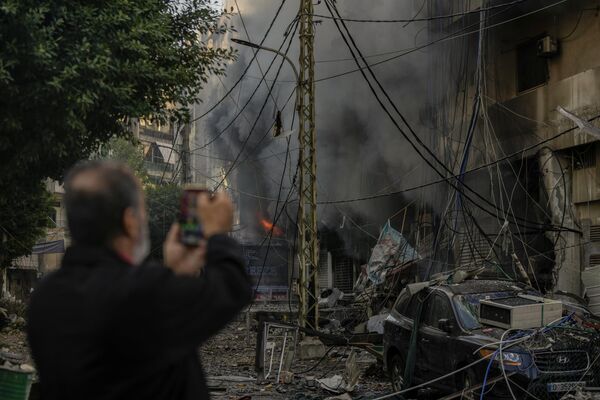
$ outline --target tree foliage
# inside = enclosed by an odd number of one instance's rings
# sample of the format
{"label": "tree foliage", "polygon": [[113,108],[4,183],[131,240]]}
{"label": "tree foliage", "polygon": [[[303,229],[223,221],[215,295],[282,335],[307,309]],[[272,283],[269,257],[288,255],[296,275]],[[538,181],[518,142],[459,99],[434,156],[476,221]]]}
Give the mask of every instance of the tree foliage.
{"label": "tree foliage", "polygon": [[209,74],[220,74],[233,54],[231,49],[212,48],[201,38],[224,31],[225,27],[217,25],[217,12],[201,0],[2,0],[0,8],[0,94],[0,112],[1,128],[0,154],[3,160],[0,177],[17,176],[23,170],[39,179],[48,176],[59,179],[66,167],[88,156],[111,137],[128,135],[125,122],[132,117],[144,117],[165,122],[170,119],[185,119],[187,107],[198,100],[200,91]]}
{"label": "tree foliage", "polygon": [[[52,196],[47,192],[43,182],[37,182],[30,187],[20,186],[14,188],[0,197],[0,269],[9,266],[12,260],[18,257],[29,254],[34,245],[45,232],[45,228],[51,226]],[[18,203],[18,207],[13,206]]]}
{"label": "tree foliage", "polygon": [[104,146],[102,146],[96,157],[104,159],[108,159],[121,162],[129,166],[140,180],[144,186],[150,181],[144,165],[144,160],[143,149],[138,141],[119,137],[114,137]]}
{"label": "tree foliage", "polygon": [[122,138],[114,138],[104,147],[100,157],[103,158],[122,162],[128,165],[142,181],[144,189],[149,226],[151,243],[151,255],[153,258],[162,259],[162,245],[164,241],[172,223],[176,221],[179,208],[179,203],[182,190],[178,184],[173,183],[158,185],[150,183],[147,172],[144,167],[144,162],[142,148],[138,142],[129,140]]}
{"label": "tree foliage", "polygon": [[[188,106],[200,100],[201,89],[211,74],[222,74],[226,65],[234,56],[233,50],[209,46],[211,35],[224,33],[227,28],[219,23],[219,13],[204,0],[0,0],[0,127],[0,202],[8,213],[25,204],[30,205],[23,216],[27,221],[36,220],[37,213],[44,208],[44,196],[37,186],[45,178],[60,179],[67,168],[78,160],[87,158],[112,137],[128,137],[128,121],[132,118],[144,118],[163,122],[188,119]],[[39,226],[20,223],[23,228],[30,227],[30,231],[14,234],[14,238],[22,243],[34,233],[39,232]],[[4,226],[8,220],[0,219],[0,225]],[[17,193],[29,201],[24,203]]]}
{"label": "tree foliage", "polygon": [[172,223],[176,221],[178,214],[180,198],[183,189],[178,185],[174,184],[166,184],[164,185],[149,185],[145,187],[146,200],[149,222],[151,245],[151,255],[153,258],[162,259],[162,245],[164,241]]}

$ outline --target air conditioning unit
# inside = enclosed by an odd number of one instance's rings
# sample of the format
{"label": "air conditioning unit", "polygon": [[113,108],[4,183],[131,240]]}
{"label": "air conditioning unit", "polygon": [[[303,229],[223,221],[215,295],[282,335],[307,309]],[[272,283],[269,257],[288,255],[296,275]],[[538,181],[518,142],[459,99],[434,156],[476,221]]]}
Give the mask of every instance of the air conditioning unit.
{"label": "air conditioning unit", "polygon": [[563,309],[561,301],[551,300],[535,296],[523,295],[491,300],[480,300],[479,317],[481,323],[506,329],[521,329],[538,328],[546,325],[561,318]]}
{"label": "air conditioning unit", "polygon": [[537,45],[537,55],[540,57],[552,57],[558,54],[558,40],[548,35],[538,40]]}

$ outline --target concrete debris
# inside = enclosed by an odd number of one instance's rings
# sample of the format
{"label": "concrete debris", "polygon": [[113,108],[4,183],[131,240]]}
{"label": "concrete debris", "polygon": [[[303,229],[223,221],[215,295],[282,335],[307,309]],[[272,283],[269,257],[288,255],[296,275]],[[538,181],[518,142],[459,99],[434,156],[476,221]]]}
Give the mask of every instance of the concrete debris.
{"label": "concrete debris", "polygon": [[207,380],[214,381],[237,382],[252,382],[256,381],[256,378],[251,377],[239,376],[233,376],[229,375],[231,376],[209,376],[208,375]]}
{"label": "concrete debris", "polygon": [[588,392],[584,391],[580,388],[573,393],[569,393],[563,397],[561,398],[564,400],[600,400],[600,393],[596,392]]}
{"label": "concrete debris", "polygon": [[319,306],[329,308],[335,307],[338,301],[344,294],[342,291],[337,288],[329,289],[324,290],[321,294],[321,298],[319,300]]}
{"label": "concrete debris", "polygon": [[316,377],[311,375],[306,375],[302,380],[304,386],[308,388],[316,388],[317,386]]}
{"label": "concrete debris", "polygon": [[354,328],[353,333],[358,334],[362,334],[367,332],[367,323],[365,322],[364,322],[357,324]]}
{"label": "concrete debris", "polygon": [[352,397],[347,393],[346,393],[336,396],[328,397],[324,400],[352,400]]}
{"label": "concrete debris", "polygon": [[341,375],[335,375],[328,378],[316,379],[323,389],[330,391],[334,393],[342,393],[346,392],[346,383]]}
{"label": "concrete debris", "polygon": [[293,381],[295,376],[293,372],[289,371],[282,371],[280,377],[280,383],[285,384],[291,384]]}
{"label": "concrete debris", "polygon": [[345,368],[345,379],[347,383],[347,391],[352,392],[358,383],[360,375],[360,371],[358,367],[357,360],[357,354],[355,350],[352,350],[346,361]]}
{"label": "concrete debris", "polygon": [[313,337],[307,337],[298,343],[298,354],[300,359],[303,360],[318,359],[324,356],[326,351],[325,345],[323,343],[319,338]]}
{"label": "concrete debris", "polygon": [[27,362],[27,358],[25,355],[9,351],[6,347],[0,350],[0,367],[7,370],[23,372],[30,373],[34,373],[35,369],[32,365]]}
{"label": "concrete debris", "polygon": [[292,399],[295,400],[321,400],[322,398],[321,396],[317,395],[310,394],[306,393],[298,392],[300,393],[295,393]]}
{"label": "concrete debris", "polygon": [[344,375],[334,375],[328,378],[317,379],[317,381],[323,389],[335,393],[341,394],[351,392],[353,392],[357,385],[360,376],[360,372],[356,360],[356,352],[353,350],[348,357],[346,361]]}
{"label": "concrete debris", "polygon": [[339,320],[335,319],[329,319],[329,322],[321,327],[321,330],[326,333],[336,333],[341,331],[342,327],[341,323]]}
{"label": "concrete debris", "polygon": [[367,322],[367,331],[373,333],[383,334],[384,332],[384,323],[387,318],[389,314],[389,312],[385,313],[384,313],[376,315],[370,318]]}

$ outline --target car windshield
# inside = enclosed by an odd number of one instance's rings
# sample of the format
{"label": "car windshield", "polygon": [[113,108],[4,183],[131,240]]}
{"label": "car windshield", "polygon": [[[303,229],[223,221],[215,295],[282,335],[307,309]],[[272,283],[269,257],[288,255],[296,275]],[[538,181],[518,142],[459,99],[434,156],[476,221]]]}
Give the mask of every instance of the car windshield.
{"label": "car windshield", "polygon": [[496,299],[514,296],[515,292],[492,292],[488,293],[469,294],[461,295],[455,295],[453,298],[458,317],[462,325],[465,329],[470,330],[481,328],[481,324],[479,320],[479,312],[480,300],[489,299]]}

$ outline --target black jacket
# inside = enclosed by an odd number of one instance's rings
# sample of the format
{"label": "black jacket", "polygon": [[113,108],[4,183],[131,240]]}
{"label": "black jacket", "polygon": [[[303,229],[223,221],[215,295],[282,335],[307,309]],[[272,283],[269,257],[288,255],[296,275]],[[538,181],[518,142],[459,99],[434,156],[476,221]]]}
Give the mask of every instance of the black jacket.
{"label": "black jacket", "polygon": [[109,250],[95,247],[70,247],[65,254],[61,268],[44,279],[33,293],[29,309],[28,334],[34,360],[39,372],[42,400],[134,400],[157,399],[192,400],[208,399],[209,395],[197,353],[198,346],[224,326],[251,300],[251,287],[246,275],[240,246],[232,239],[225,236],[214,236],[208,242],[206,267],[198,278],[176,276],[167,268],[156,265],[130,266]]}

